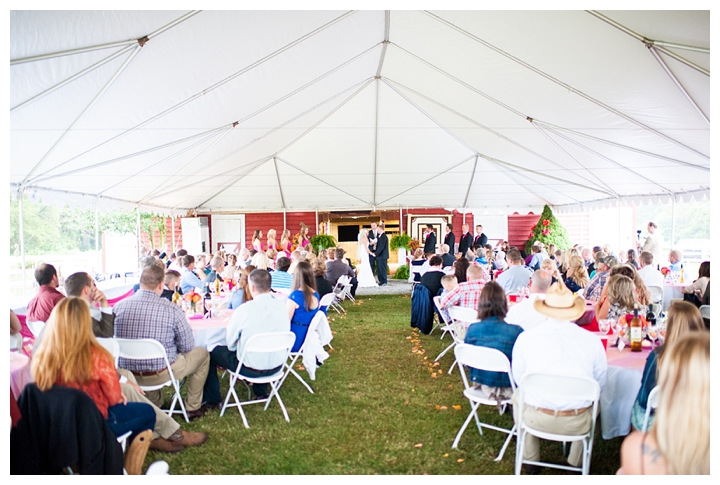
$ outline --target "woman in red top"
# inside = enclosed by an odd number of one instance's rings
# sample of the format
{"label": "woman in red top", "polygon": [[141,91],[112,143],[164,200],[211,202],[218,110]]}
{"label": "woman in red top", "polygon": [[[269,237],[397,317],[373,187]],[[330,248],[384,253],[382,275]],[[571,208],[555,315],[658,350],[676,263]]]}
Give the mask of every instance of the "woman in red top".
{"label": "woman in red top", "polygon": [[34,379],[40,390],[48,390],[54,385],[70,387],[82,390],[91,397],[116,436],[120,436],[131,430],[131,442],[141,431],[155,429],[155,412],[149,404],[133,402],[128,403],[120,388],[119,377],[114,364],[114,360],[110,353],[101,346],[92,333],[92,323],[88,305],[84,300],[76,297],[69,297],[64,299],[55,307],[48,320],[40,347],[36,350],[31,366]]}

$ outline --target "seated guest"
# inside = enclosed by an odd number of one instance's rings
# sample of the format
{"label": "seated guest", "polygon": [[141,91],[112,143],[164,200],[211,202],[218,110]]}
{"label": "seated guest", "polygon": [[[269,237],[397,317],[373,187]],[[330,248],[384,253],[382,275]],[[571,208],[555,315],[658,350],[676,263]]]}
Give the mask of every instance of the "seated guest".
{"label": "seated guest", "polygon": [[[164,286],[164,271],[156,266],[147,266],[142,274],[140,281],[140,290],[134,295],[119,302],[114,308],[116,337],[136,339],[147,338],[156,339],[165,349],[176,380],[182,380],[187,377],[187,394],[185,402],[188,417],[194,419],[203,416],[205,411],[201,409],[202,399],[202,390],[207,374],[209,363],[209,352],[203,347],[195,347],[195,341],[185,315],[181,308],[160,297]],[[133,372],[139,385],[154,386],[168,381],[169,376],[164,359],[128,360],[121,357],[118,365]],[[160,391],[146,391],[147,398],[158,407],[162,407],[163,399]],[[193,258],[189,254],[183,258]]]}
{"label": "seated guest", "polygon": [[552,280],[551,284],[555,283],[562,279],[557,265],[552,259],[548,258],[541,263],[541,269],[549,272],[552,276]]}
{"label": "seated guest", "polygon": [[512,249],[508,251],[507,256],[509,266],[496,280],[506,293],[516,292],[520,288],[527,287],[532,273],[531,271],[525,268],[521,254],[517,249]]}
{"label": "seated guest", "polygon": [[458,283],[462,283],[467,281],[467,271],[470,266],[470,260],[463,256],[457,259],[453,265],[454,269],[454,274],[456,277]]}
{"label": "seated guest", "polygon": [[251,295],[248,282],[249,274],[256,268],[251,265],[247,265],[244,269],[240,271],[240,276],[238,280],[238,284],[232,293],[230,301],[228,304],[228,309],[236,309],[246,302],[252,300],[252,293]]}
{"label": "seated guest", "polygon": [[554,260],[556,259],[556,253],[557,249],[555,245],[556,244],[549,244],[547,248],[547,252],[548,256],[549,259]]}
{"label": "seated guest", "polygon": [[199,279],[204,280],[211,271],[208,264],[208,260],[206,254],[199,254],[195,258],[194,272]]}
{"label": "seated guest", "polygon": [[291,265],[289,269],[288,268],[288,273],[293,274],[294,270],[294,268],[298,265],[296,264],[302,260],[302,256],[300,251],[298,250],[294,250],[290,255],[291,261]]}
{"label": "seated guest", "polygon": [[320,298],[329,293],[333,292],[333,287],[328,280],[325,279],[325,275],[327,271],[326,263],[322,258],[316,257],[311,259],[311,265],[315,277],[316,289]]}
{"label": "seated guest", "polygon": [[249,263],[250,265],[250,251],[246,248],[242,248],[238,254],[237,265],[239,270],[240,269],[244,269]]}
{"label": "seated guest", "polygon": [[456,276],[452,274],[442,276],[441,280],[442,290],[438,293],[441,294],[451,291],[457,287],[458,283]]}
{"label": "seated guest", "polygon": [[151,406],[141,403],[127,402],[121,391],[113,356],[99,344],[93,334],[90,313],[87,303],[76,297],[69,297],[58,304],[47,321],[43,341],[36,350],[31,365],[34,380],[40,390],[45,391],[56,385],[70,387],[81,390],[91,397],[115,435],[119,437],[128,431],[132,432],[130,450],[134,447],[140,448],[144,457],[149,445],[149,441],[134,441],[137,435],[146,430],[153,430],[155,426],[155,414]]}
{"label": "seated guest", "polygon": [[[226,340],[229,346],[216,346],[211,353],[210,368],[204,390],[207,407],[218,408],[222,406],[222,400],[216,366],[236,370],[248,339],[258,333],[285,332],[290,330],[290,323],[285,305],[282,301],[273,297],[271,291],[271,276],[266,270],[255,269],[249,275],[248,284],[252,299],[241,306],[234,312],[226,331]],[[280,370],[285,362],[285,354],[281,352],[271,355],[250,354],[240,370],[240,374],[249,377],[260,377],[274,374]],[[269,384],[252,384],[253,392],[258,400],[268,397]]]}
{"label": "seated guest", "polygon": [[[599,258],[597,264],[598,269],[597,269],[594,277],[592,277],[585,292],[585,298],[590,301],[597,302],[600,298],[604,287],[609,276],[610,269],[618,263],[616,258],[608,255],[607,257]],[[602,252],[597,254],[603,254]]]}
{"label": "seated guest", "polygon": [[[151,256],[142,256],[139,261],[139,274],[148,266],[155,265],[159,266],[162,262],[155,258]],[[133,287],[133,293],[137,292],[140,287],[140,283],[136,283]],[[164,263],[163,268],[165,269]]]}
{"label": "seated guest", "polygon": [[[605,385],[607,369],[607,356],[601,341],[596,335],[581,328],[573,322],[582,316],[585,310],[585,302],[582,297],[577,297],[560,281],[547,290],[545,299],[535,299],[534,308],[548,318],[548,322],[529,329],[520,334],[515,343],[512,362],[513,377],[521,388],[524,376],[533,373],[541,373],[576,376],[594,379],[602,389]],[[519,402],[520,391],[513,395],[514,418],[517,424],[519,407],[523,405],[523,419],[529,426],[542,431],[565,434],[583,434],[590,430],[592,422],[590,401],[572,401],[561,397],[551,400],[540,400],[529,394],[525,396],[525,404]],[[539,461],[540,456],[539,439],[527,433],[525,440],[524,460]],[[583,446],[581,441],[572,441],[567,461],[572,466],[578,467],[582,459]]]}
{"label": "seated guest", "polygon": [[326,263],[327,271],[325,277],[332,286],[334,287],[341,276],[350,276],[351,294],[354,298],[358,283],[354,270],[341,260],[344,258],[344,250],[341,248],[329,248],[334,250],[332,251],[328,250],[328,254],[333,254],[334,259],[329,261]]}
{"label": "seated guest", "polygon": [[588,276],[591,281],[599,269],[600,261],[604,260],[609,255],[603,251],[598,251],[593,255],[594,261],[593,265],[594,269],[592,271],[588,271]]}
{"label": "seated guest", "polygon": [[698,279],[688,286],[681,289],[684,294],[684,300],[689,301],[698,307],[701,306],[702,299],[708,285],[710,276],[710,261],[701,262],[699,269]]}
{"label": "seated guest", "polygon": [[638,306],[640,314],[644,315],[647,311],[647,307],[640,305],[637,299],[634,282],[628,277],[619,274],[611,276],[608,280],[606,296],[596,303],[596,316],[598,320],[603,319],[611,319],[617,321],[619,317],[632,314],[636,305]]}
{"label": "seated guest", "polygon": [[[457,259],[450,253],[450,246],[446,244],[441,245],[441,250],[442,266],[445,267],[452,266]],[[453,234],[448,234],[451,235]]]}
{"label": "seated guest", "polygon": [[[637,273],[635,269],[632,265],[624,264],[619,264],[610,269],[609,277],[619,274],[629,277],[633,282],[635,286],[636,298],[641,305],[648,306],[652,303],[653,299],[651,292]],[[601,299],[607,295],[603,288],[603,294],[601,295]]]}
{"label": "seated guest", "polygon": [[165,264],[166,265],[166,269],[168,269],[172,263],[173,264],[176,261],[177,257],[176,253],[175,252],[171,252]]}
{"label": "seated guest", "polygon": [[[706,328],[698,309],[687,302],[678,302],[672,303],[667,313],[665,344],[654,349],[647,357],[642,377],[641,386],[632,410],[631,421],[634,428],[638,430],[642,430],[647,407],[647,401],[650,393],[656,385],[657,379],[657,370],[668,348],[682,336],[691,332],[705,332]],[[652,411],[648,427],[652,425],[654,413]]]}
{"label": "seated guest", "polygon": [[629,264],[633,265],[635,268],[639,270],[639,266],[637,260],[636,253],[634,249],[631,249],[627,250],[627,258],[626,263]]}
{"label": "seated guest", "polygon": [[659,401],[654,425],[647,433],[633,432],[623,441],[621,449],[621,467],[617,474],[627,474],[710,475],[710,397],[711,381],[709,332],[693,332],[682,337],[667,351],[659,367],[658,377]]}
{"label": "seated guest", "polygon": [[266,254],[268,262],[268,269],[275,270],[275,267],[276,263],[275,259],[277,256],[277,250],[273,248],[269,248],[266,252]]}
{"label": "seated guest", "polygon": [[537,241],[532,247],[532,255],[529,265],[530,269],[534,271],[535,270],[540,269],[540,265],[542,261],[548,258],[547,254],[544,250],[544,243]]}
{"label": "seated guest", "polygon": [[258,269],[270,270],[270,266],[269,263],[268,258],[265,252],[258,252],[251,258],[251,264]]}
{"label": "seated guest", "polygon": [[432,297],[438,295],[441,287],[441,278],[446,275],[442,270],[442,263],[443,265],[442,257],[434,254],[429,261],[429,269],[423,275],[420,280],[421,284],[427,287]]}
{"label": "seated guest", "polygon": [[578,292],[586,287],[589,283],[588,273],[582,260],[582,258],[575,256],[571,256],[568,267],[564,283],[569,290],[574,293]]}
{"label": "seated guest", "polygon": [[221,274],[224,270],[225,266],[222,258],[216,256],[212,259],[210,263],[211,271],[207,275],[204,280],[205,283],[211,284],[214,286],[216,278],[222,283],[223,281]]}
{"label": "seated guest", "polygon": [[287,314],[291,323],[290,329],[296,336],[296,340],[291,352],[298,352],[304,342],[308,330],[308,326],[319,309],[319,296],[315,289],[315,280],[312,268],[306,260],[299,263],[293,276],[293,280],[292,291],[287,300]]}
{"label": "seated guest", "polygon": [[182,259],[181,282],[180,286],[183,294],[189,293],[194,290],[203,293],[207,290],[207,284],[198,277],[195,271],[195,258],[191,255],[185,255]]}
{"label": "seated guest", "polygon": [[[504,322],[507,311],[507,302],[505,293],[496,282],[489,282],[484,287],[481,293],[478,305],[478,322],[470,325],[465,336],[465,343],[499,350],[512,362],[512,350],[517,338],[523,331],[522,327]],[[491,399],[499,401],[512,397],[512,390],[508,374],[504,373],[484,371],[470,368],[470,378],[476,389],[481,388],[483,393]]]}
{"label": "seated guest", "polygon": [[183,249],[179,249],[176,253],[177,258],[168,265],[165,269],[171,269],[176,271],[181,272],[182,268],[182,261],[183,257],[187,255],[187,250]]}
{"label": "seated guest", "polygon": [[276,269],[271,275],[271,287],[273,290],[284,289],[288,289],[292,287],[292,276],[287,272],[291,264],[291,260],[286,257],[282,257],[277,260]]}
{"label": "seated guest", "polygon": [[90,311],[93,333],[96,337],[111,338],[114,336],[114,323],[115,317],[104,293],[96,287],[94,279],[87,273],[83,272],[71,274],[65,281],[65,289],[68,296],[78,297],[88,304]]}
{"label": "seated guest", "polygon": [[59,278],[56,270],[52,264],[42,263],[35,270],[34,275],[39,287],[36,296],[31,299],[27,306],[27,321],[39,321],[46,322],[55,306],[66,296],[57,290],[59,283]]}
{"label": "seated guest", "polygon": [[662,274],[655,266],[652,252],[647,251],[640,252],[639,264],[640,268],[637,273],[647,286],[656,286],[662,288],[664,283],[664,278]]}
{"label": "seated guest", "polygon": [[506,260],[506,254],[505,252],[501,250],[496,253],[494,264],[496,270],[503,271],[508,268],[508,264]]}
{"label": "seated guest", "polygon": [[229,280],[236,279],[238,270],[237,261],[237,256],[233,254],[227,254],[227,263],[222,271],[221,275],[223,280],[227,279]]}
{"label": "seated guest", "polygon": [[164,280],[164,288],[161,297],[166,299],[172,302],[175,291],[182,295],[181,284],[181,274],[174,270],[166,270]]}
{"label": "seated guest", "polygon": [[592,254],[591,258],[592,258],[589,265],[587,265],[587,271],[588,275],[593,274],[596,270],[596,254],[602,250],[603,249],[599,246],[594,246],[592,249]]}
{"label": "seated guest", "polygon": [[674,249],[670,251],[668,258],[670,263],[669,268],[671,272],[679,272],[683,264],[682,259],[682,253],[679,249]]}
{"label": "seated guest", "polygon": [[420,268],[427,262],[424,256],[423,249],[418,248],[414,251],[411,263],[411,270],[414,266],[416,272],[413,273],[413,281],[416,283],[420,282],[421,278]]}
{"label": "seated guest", "polygon": [[476,309],[480,296],[482,290],[486,283],[483,279],[484,275],[483,271],[479,266],[473,265],[467,269],[467,281],[463,283],[458,283],[457,287],[451,291],[443,294],[440,305],[442,309],[449,306],[458,306]]}
{"label": "seated guest", "polygon": [[534,272],[530,280],[529,285],[530,294],[528,298],[524,298],[519,302],[510,307],[505,318],[505,322],[521,326],[524,330],[528,330],[548,321],[548,317],[534,309],[534,304],[537,299],[544,299],[546,293],[552,282],[551,272],[541,269]]}

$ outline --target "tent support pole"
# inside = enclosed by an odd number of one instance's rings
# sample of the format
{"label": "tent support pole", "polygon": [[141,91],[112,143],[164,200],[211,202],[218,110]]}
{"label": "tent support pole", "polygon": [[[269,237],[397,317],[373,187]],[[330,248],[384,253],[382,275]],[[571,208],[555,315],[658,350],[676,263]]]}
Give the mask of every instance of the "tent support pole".
{"label": "tent support pole", "polygon": [[675,245],[675,232],[676,210],[676,206],[675,201],[676,197],[674,193],[673,193],[671,197],[672,205],[672,220],[671,243],[671,249],[674,249]]}
{"label": "tent support pole", "polygon": [[19,210],[19,237],[21,256],[21,260],[23,292],[24,293],[26,289],[26,266],[25,255],[24,232],[24,214],[23,210],[24,194],[24,189],[22,186],[18,192]]}
{"label": "tent support pole", "polygon": [[129,40],[110,43],[76,49],[41,55],[11,60],[10,65],[18,64],[60,57],[94,51],[117,47],[124,47],[131,46],[138,43],[138,39],[129,39]]}
{"label": "tent support pole", "polygon": [[315,217],[315,233],[317,236],[319,229],[319,218],[318,209],[316,206]]}
{"label": "tent support pole", "polygon": [[176,252],[176,243],[175,228],[176,220],[174,214],[172,217],[171,215],[172,233],[172,252]]}
{"label": "tent support pole", "polygon": [[466,215],[465,208],[463,208],[463,225],[466,224]]}
{"label": "tent support pole", "polygon": [[376,75],[376,93],[375,116],[375,126],[374,149],[373,172],[373,192],[372,199],[373,205],[377,205],[377,198],[376,194],[377,190],[377,170],[378,148],[379,115],[379,87],[380,77]]}
{"label": "tent support pole", "polygon": [[100,235],[99,226],[99,207],[96,199],[95,210],[95,240],[96,262],[96,266],[95,273],[100,272],[101,266],[100,250],[99,233]]}
{"label": "tent support pole", "polygon": [[401,234],[403,233],[402,214],[402,207],[400,207],[399,212],[399,234]]}
{"label": "tent support pole", "polygon": [[285,207],[283,210],[283,230],[284,232],[287,228],[286,211]]}
{"label": "tent support pole", "polygon": [[690,103],[705,121],[710,124],[709,120],[690,95],[677,78],[671,71],[667,65],[662,59],[657,52],[654,46],[651,45],[647,48],[673,82],[683,94]]}
{"label": "tent support pole", "polygon": [[139,262],[140,257],[144,256],[141,251],[142,242],[141,231],[141,223],[139,206],[138,205],[136,209],[137,213],[136,221],[137,231],[138,255],[137,259],[138,259]]}

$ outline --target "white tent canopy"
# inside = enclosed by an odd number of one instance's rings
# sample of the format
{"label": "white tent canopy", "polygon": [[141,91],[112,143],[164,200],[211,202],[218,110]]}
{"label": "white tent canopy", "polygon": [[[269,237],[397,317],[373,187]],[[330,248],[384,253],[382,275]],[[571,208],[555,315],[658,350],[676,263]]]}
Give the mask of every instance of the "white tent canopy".
{"label": "white tent canopy", "polygon": [[33,191],[177,213],[193,209],[203,212],[428,207],[471,208],[550,205],[562,208],[656,200],[678,195],[710,195],[709,76],[710,16],[708,11],[471,11],[268,11],[13,11],[10,18],[11,62],[11,191]]}

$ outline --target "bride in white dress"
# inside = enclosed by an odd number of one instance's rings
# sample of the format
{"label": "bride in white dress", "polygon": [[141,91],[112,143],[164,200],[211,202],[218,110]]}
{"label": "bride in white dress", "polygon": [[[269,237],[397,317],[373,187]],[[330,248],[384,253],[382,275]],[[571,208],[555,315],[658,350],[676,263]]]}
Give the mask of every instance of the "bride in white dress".
{"label": "bride in white dress", "polygon": [[363,229],[360,233],[358,241],[358,259],[361,261],[357,273],[358,287],[374,287],[378,286],[372,271],[369,260],[369,255],[367,230]]}

